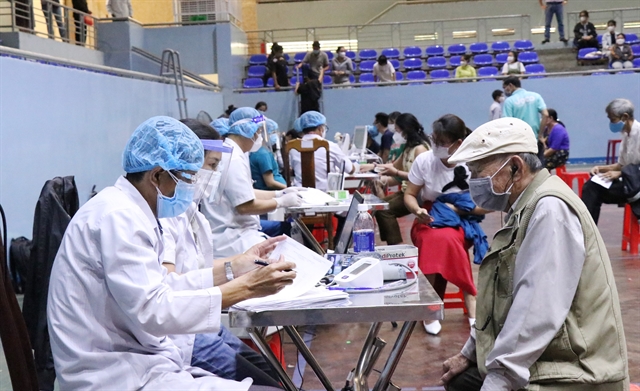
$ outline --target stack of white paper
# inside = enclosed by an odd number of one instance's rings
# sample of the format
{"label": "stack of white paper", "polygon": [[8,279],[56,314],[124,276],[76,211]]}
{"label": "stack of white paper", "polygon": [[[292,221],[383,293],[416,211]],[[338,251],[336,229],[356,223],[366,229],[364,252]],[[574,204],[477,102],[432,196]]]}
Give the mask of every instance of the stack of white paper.
{"label": "stack of white paper", "polygon": [[306,308],[311,306],[316,307],[329,303],[336,304],[335,301],[342,301],[347,302],[349,296],[347,292],[341,291],[329,290],[323,287],[315,287],[306,293],[300,296],[287,299],[273,299],[274,295],[264,298],[247,300],[237,304],[233,308],[258,312],[269,310],[278,309]]}
{"label": "stack of white paper", "polygon": [[301,191],[297,194],[302,198],[303,205],[311,205],[316,206],[321,205],[325,205],[329,203],[334,203],[338,202],[335,198],[320,190],[312,188],[309,188],[305,191]]}

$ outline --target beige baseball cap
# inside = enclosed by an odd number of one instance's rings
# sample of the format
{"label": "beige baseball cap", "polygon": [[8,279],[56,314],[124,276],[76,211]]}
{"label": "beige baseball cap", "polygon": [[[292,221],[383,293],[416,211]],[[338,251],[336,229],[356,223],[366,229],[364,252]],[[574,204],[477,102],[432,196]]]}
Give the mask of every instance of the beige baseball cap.
{"label": "beige baseball cap", "polygon": [[447,161],[451,164],[476,161],[496,154],[513,153],[523,153],[528,152],[537,154],[538,150],[538,146],[536,138],[530,125],[523,121],[516,118],[506,117],[488,122],[480,126],[467,137],[456,151]]}

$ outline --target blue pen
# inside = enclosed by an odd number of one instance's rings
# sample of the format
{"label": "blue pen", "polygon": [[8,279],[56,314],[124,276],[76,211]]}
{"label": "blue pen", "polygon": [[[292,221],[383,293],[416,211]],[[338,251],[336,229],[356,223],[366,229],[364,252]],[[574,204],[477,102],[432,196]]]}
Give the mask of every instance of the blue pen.
{"label": "blue pen", "polygon": [[344,291],[363,291],[376,290],[380,288],[347,288],[330,286],[325,288],[329,289],[327,290]]}

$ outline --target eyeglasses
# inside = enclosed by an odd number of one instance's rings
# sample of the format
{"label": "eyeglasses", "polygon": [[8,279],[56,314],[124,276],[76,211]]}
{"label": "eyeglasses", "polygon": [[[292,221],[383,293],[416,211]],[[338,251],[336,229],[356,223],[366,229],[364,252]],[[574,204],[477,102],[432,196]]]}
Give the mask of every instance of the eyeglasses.
{"label": "eyeglasses", "polygon": [[199,177],[198,173],[191,173],[183,171],[178,171],[174,170],[172,171],[167,171],[167,172],[176,183],[178,183],[178,181],[182,181],[188,184],[193,184],[197,182]]}

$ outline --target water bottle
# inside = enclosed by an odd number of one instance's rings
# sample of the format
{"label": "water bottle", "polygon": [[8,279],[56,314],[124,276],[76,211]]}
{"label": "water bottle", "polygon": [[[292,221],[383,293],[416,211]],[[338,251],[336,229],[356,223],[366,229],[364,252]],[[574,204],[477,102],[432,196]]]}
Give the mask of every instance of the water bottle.
{"label": "water bottle", "polygon": [[358,213],[354,225],[353,236],[354,250],[356,253],[367,252],[375,252],[375,242],[374,223],[372,218],[368,211],[368,206],[361,203],[358,207]]}

